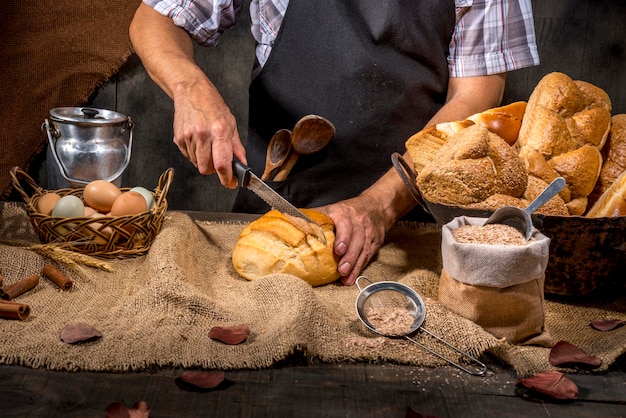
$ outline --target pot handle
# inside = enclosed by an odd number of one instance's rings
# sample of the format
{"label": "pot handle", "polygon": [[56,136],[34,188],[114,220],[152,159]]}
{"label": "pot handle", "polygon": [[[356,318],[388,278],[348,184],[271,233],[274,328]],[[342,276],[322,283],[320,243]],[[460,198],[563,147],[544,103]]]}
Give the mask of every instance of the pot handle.
{"label": "pot handle", "polygon": [[419,205],[428,213],[430,212],[416,184],[416,175],[405,159],[398,153],[394,152],[391,157],[393,166],[404,183],[410,193]]}

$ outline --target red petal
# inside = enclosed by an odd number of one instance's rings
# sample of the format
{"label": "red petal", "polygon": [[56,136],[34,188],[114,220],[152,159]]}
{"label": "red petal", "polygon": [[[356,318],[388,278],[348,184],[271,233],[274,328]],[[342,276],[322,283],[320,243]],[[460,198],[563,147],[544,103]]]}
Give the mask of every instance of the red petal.
{"label": "red petal", "polygon": [[602,360],[596,357],[590,355],[581,350],[577,347],[568,342],[561,340],[554,345],[550,352],[549,361],[552,365],[559,366],[568,364],[575,365],[585,365],[594,367],[598,367],[602,364]]}
{"label": "red petal", "polygon": [[60,335],[60,339],[65,343],[72,344],[94,340],[98,339],[102,337],[102,333],[92,326],[87,324],[81,323],[66,325],[61,331]]}
{"label": "red petal", "polygon": [[406,413],[405,414],[405,418],[438,418],[437,416],[425,415],[421,413],[414,411],[411,407],[407,407]]}
{"label": "red petal", "polygon": [[145,401],[141,401],[136,403],[132,409],[129,409],[120,402],[115,402],[108,405],[106,409],[106,413],[105,418],[149,418],[149,409]]}
{"label": "red petal", "polygon": [[250,333],[250,329],[247,324],[225,327],[216,326],[212,328],[209,332],[209,337],[216,340],[220,341],[226,344],[235,345],[240,343],[246,340]]}
{"label": "red petal", "polygon": [[180,379],[184,382],[197,388],[204,389],[211,389],[215,388],[221,384],[224,380],[224,371],[214,371],[210,372],[202,371],[185,371],[180,375]]}
{"label": "red petal", "polygon": [[562,400],[571,399],[577,399],[578,395],[578,389],[575,383],[560,372],[551,370],[539,373],[531,377],[516,380],[516,385],[521,385],[550,397],[550,398]]}
{"label": "red petal", "polygon": [[625,324],[626,324],[626,321],[622,320],[610,320],[598,319],[591,321],[591,326],[596,329],[600,331],[610,331],[615,329]]}

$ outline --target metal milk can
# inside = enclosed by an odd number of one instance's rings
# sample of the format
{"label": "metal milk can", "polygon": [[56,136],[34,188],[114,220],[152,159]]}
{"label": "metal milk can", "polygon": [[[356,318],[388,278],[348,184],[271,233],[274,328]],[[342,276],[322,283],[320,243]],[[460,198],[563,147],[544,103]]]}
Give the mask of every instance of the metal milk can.
{"label": "metal milk can", "polygon": [[76,188],[83,187],[91,181],[99,179],[109,181],[121,187],[121,177],[129,164],[131,155],[133,122],[130,117],[110,110],[85,107],[61,107],[50,110],[50,120],[46,119],[40,128],[47,133],[49,144],[47,155],[47,161],[48,189],[56,189],[69,187]]}

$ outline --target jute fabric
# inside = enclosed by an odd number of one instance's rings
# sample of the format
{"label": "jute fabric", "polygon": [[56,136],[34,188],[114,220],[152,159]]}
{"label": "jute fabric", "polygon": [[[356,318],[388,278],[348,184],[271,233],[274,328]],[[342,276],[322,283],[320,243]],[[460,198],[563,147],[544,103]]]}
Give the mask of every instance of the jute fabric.
{"label": "jute fabric", "polygon": [[[396,363],[427,367],[441,367],[445,362],[405,339],[388,339],[367,330],[358,318],[354,307],[359,287],[334,284],[313,288],[294,276],[272,275],[251,282],[240,278],[232,266],[230,255],[244,223],[195,221],[183,213],[169,211],[162,230],[146,256],[121,260],[108,260],[100,267],[72,266],[26,245],[39,243],[22,206],[13,202],[2,205],[0,263],[5,285],[40,271],[45,264],[52,262],[75,282],[71,291],[62,292],[44,277],[33,290],[15,299],[30,306],[32,311],[28,320],[0,320],[0,363],[58,370],[121,371],[144,370],[162,366],[213,369],[266,368],[295,356],[327,362],[369,362]],[[496,338],[473,323],[451,312],[437,302],[437,290],[441,268],[441,229],[434,224],[400,224],[392,230],[378,256],[363,273],[371,280],[396,280],[411,286],[423,297],[426,307],[425,329],[475,356],[485,355],[511,366],[521,375],[552,368],[548,362],[549,347],[512,346]],[[555,340],[564,339],[601,358],[603,371],[626,349],[626,326],[607,334],[592,330],[587,321],[600,317],[625,318],[623,300],[602,307],[577,305],[547,301],[546,326]],[[72,346],[61,341],[60,333],[65,325],[87,322],[104,335],[98,340]],[[210,327],[246,324],[252,329],[249,338],[240,345],[227,345],[208,338]],[[443,347],[424,332],[418,331],[414,338],[427,346],[460,362],[455,352]]]}
{"label": "jute fabric", "polygon": [[8,195],[12,188],[8,171],[15,165],[27,170],[47,142],[47,136],[40,128],[52,108],[84,105],[97,88],[116,73],[132,52],[128,31],[129,24],[141,0],[119,1],[41,0],[37,1],[3,0],[0,4],[0,13],[2,20],[0,27],[0,87],[2,91],[0,98],[0,195]]}

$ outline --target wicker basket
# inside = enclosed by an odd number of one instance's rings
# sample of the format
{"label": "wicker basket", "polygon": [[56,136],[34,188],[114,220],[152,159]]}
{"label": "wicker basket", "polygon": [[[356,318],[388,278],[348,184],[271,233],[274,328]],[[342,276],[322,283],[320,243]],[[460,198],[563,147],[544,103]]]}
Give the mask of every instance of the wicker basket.
{"label": "wicker basket", "polygon": [[[10,172],[13,185],[23,198],[30,220],[42,242],[59,244],[62,248],[79,253],[105,258],[124,258],[142,255],[148,251],[156,236],[160,232],[167,208],[166,196],[170,186],[173,173],[173,169],[169,168],[160,176],[157,187],[153,192],[156,203],[152,209],[135,215],[119,216],[107,216],[95,218],[87,217],[76,217],[68,218],[47,216],[36,211],[38,199],[49,191],[38,186],[28,174],[18,167],[14,167]],[[64,188],[53,191],[61,196],[72,195],[82,198],[84,188]],[[33,191],[31,196],[24,189],[22,183],[28,185]],[[122,192],[130,190],[129,188],[120,188]]]}

